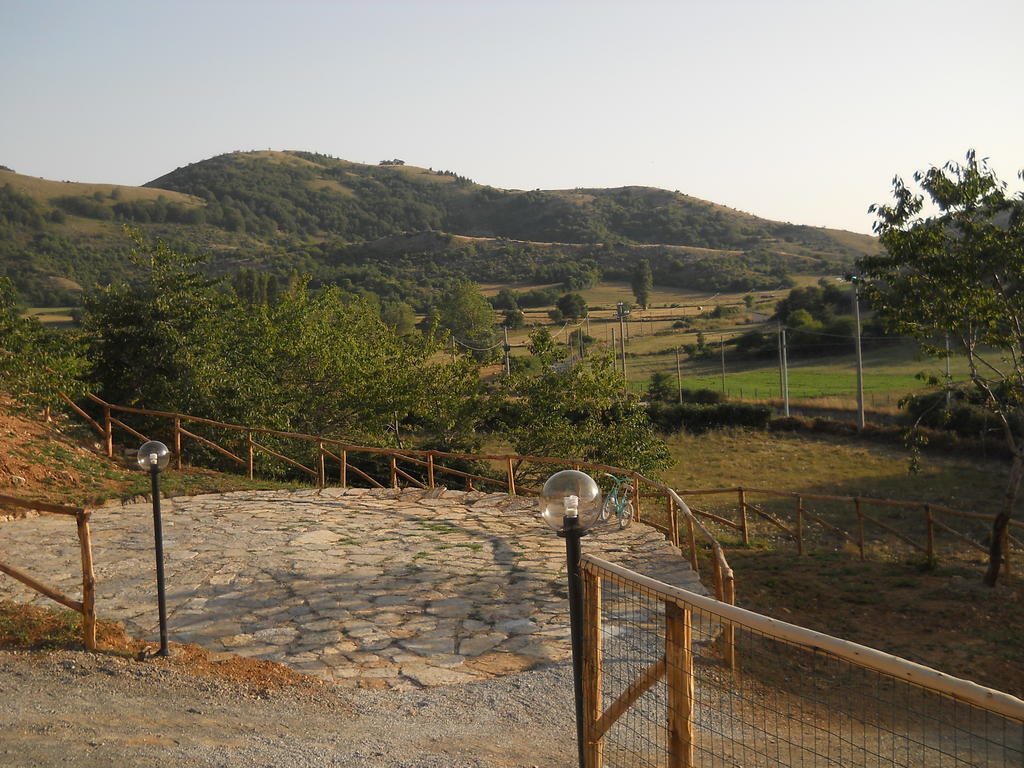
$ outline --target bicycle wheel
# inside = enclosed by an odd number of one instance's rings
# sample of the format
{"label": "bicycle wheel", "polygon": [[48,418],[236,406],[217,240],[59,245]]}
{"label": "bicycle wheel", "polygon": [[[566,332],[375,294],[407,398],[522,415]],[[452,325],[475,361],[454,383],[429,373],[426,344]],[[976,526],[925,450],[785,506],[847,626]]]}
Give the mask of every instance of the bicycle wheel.
{"label": "bicycle wheel", "polygon": [[599,517],[600,521],[604,522],[608,520],[612,513],[616,509],[617,501],[614,493],[608,495],[602,506]]}
{"label": "bicycle wheel", "polygon": [[625,529],[632,523],[634,515],[634,510],[631,502],[627,501],[623,506],[621,513],[618,516],[618,520],[620,529]]}

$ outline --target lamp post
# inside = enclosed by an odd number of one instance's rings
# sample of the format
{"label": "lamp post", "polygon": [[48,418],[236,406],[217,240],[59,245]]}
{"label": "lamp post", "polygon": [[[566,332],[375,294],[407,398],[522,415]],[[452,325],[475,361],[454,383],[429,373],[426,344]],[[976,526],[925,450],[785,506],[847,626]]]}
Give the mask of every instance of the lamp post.
{"label": "lamp post", "polygon": [[156,655],[166,657],[170,655],[168,645],[165,594],[162,526],[160,504],[159,473],[169,464],[170,452],[163,443],[156,441],[148,441],[138,449],[137,461],[142,469],[149,471],[151,479],[152,502],[154,526],[160,634],[160,648]]}
{"label": "lamp post", "polygon": [[580,567],[581,550],[580,539],[598,520],[601,507],[601,494],[598,485],[588,474],[575,470],[564,470],[554,474],[545,483],[541,495],[542,517],[566,542],[571,639],[578,752],[580,768],[585,767],[583,680],[583,589]]}

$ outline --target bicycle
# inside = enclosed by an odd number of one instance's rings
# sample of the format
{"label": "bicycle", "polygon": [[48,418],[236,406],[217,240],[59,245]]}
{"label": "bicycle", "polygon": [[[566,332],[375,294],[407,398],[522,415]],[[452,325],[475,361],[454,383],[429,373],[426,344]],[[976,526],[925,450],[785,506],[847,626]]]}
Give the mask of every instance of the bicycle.
{"label": "bicycle", "polygon": [[605,499],[600,514],[600,521],[607,521],[614,511],[620,529],[624,529],[632,523],[634,515],[634,509],[629,497],[634,489],[628,478],[622,478],[606,473],[602,474],[612,480],[612,487]]}

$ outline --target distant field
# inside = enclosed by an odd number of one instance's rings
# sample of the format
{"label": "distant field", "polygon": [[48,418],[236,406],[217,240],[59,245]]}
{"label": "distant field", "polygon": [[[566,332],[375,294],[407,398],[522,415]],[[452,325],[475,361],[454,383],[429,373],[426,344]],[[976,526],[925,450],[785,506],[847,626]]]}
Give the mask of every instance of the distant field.
{"label": "distant field", "polygon": [[76,308],[73,307],[38,307],[27,309],[22,316],[29,317],[33,317],[45,325],[58,326],[69,326],[73,324],[74,320],[72,313]]}
{"label": "distant field", "polygon": [[[902,342],[888,347],[864,350],[864,388],[867,403],[882,406],[894,405],[905,394],[923,389],[925,385],[917,376],[920,372],[941,377],[945,366],[944,361],[921,355],[915,342]],[[852,396],[856,391],[856,364],[852,341],[848,355],[787,360],[790,398],[806,398]],[[728,348],[725,359],[725,392],[731,396],[749,399],[781,398],[778,360],[742,361],[730,360]],[[704,361],[684,361],[681,366],[683,388],[722,390],[723,382],[721,358],[714,357]],[[674,353],[640,358],[627,358],[627,370],[630,380],[644,386],[654,372],[659,371],[676,376]],[[950,362],[950,370],[955,381],[965,381],[968,375],[966,360],[955,356]]]}

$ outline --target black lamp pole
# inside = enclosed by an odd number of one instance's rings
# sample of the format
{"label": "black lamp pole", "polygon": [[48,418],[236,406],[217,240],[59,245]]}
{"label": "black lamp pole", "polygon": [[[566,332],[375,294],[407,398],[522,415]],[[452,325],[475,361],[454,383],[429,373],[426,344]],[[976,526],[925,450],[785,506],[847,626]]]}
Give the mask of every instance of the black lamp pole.
{"label": "black lamp pole", "polygon": [[583,678],[583,586],[580,572],[581,550],[580,540],[585,531],[580,529],[578,516],[564,516],[563,527],[557,534],[565,539],[568,576],[568,588],[575,702],[579,767],[585,768]]}
{"label": "black lamp pole", "polygon": [[156,569],[157,573],[158,603],[160,630],[160,649],[156,655],[166,657],[170,655],[168,647],[163,552],[163,545],[159,481],[159,468],[154,456],[150,460],[150,469],[155,540]]}

